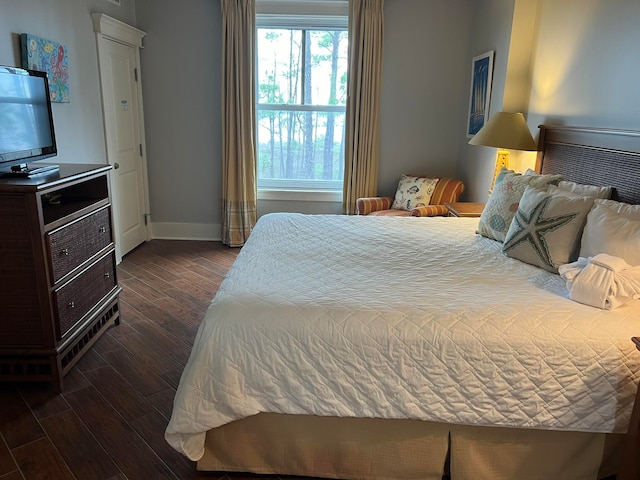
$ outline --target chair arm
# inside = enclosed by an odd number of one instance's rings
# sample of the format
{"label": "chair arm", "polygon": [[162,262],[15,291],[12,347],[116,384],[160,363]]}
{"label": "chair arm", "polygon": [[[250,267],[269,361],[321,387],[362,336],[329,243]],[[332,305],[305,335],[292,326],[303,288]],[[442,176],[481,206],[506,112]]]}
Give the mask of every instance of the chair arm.
{"label": "chair arm", "polygon": [[372,212],[377,211],[390,209],[394,198],[388,197],[365,197],[363,198],[358,198],[356,202],[356,215],[367,215]]}
{"label": "chair arm", "polygon": [[410,215],[419,217],[440,216],[444,216],[448,215],[448,210],[446,206],[442,205],[427,205],[429,206],[417,207],[411,210]]}

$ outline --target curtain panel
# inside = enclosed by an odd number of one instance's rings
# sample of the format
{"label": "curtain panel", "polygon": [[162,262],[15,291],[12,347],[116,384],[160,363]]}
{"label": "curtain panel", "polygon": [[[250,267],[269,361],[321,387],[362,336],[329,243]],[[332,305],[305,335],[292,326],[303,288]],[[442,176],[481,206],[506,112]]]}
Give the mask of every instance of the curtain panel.
{"label": "curtain panel", "polygon": [[379,116],[380,112],[384,24],[383,19],[384,0],[350,0],[349,13],[349,67],[348,96],[346,109],[345,156],[343,199],[343,214],[354,214],[356,210],[356,200],[360,197],[369,197],[377,195],[379,152]]}
{"label": "curtain panel", "polygon": [[232,247],[240,247],[246,242],[257,220],[257,202],[256,115],[255,44],[255,0],[221,0],[222,24],[222,187],[222,243]]}

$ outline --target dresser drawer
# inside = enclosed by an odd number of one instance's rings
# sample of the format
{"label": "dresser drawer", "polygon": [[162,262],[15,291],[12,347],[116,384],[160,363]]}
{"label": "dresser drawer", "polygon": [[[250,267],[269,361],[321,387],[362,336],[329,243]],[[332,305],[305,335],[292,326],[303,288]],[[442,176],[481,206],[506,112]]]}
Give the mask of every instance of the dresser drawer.
{"label": "dresser drawer", "polygon": [[110,293],[116,285],[116,277],[114,256],[113,252],[98,261],[68,283],[54,291],[54,300],[58,315],[59,327],[58,338],[60,339],[92,308],[106,295]]}
{"label": "dresser drawer", "polygon": [[47,236],[47,241],[51,258],[52,283],[56,283],[68,273],[111,243],[112,239],[111,234],[110,209],[106,207],[77,221],[50,232]]}

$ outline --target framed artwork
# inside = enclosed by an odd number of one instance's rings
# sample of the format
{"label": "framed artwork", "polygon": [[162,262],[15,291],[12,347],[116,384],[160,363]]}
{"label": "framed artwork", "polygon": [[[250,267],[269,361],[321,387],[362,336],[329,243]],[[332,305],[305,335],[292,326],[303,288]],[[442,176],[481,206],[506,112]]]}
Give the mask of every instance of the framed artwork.
{"label": "framed artwork", "polygon": [[470,92],[470,98],[467,131],[467,137],[471,138],[481,129],[488,119],[492,79],[492,75],[494,51],[490,51],[477,56],[472,59],[472,66]]}
{"label": "framed artwork", "polygon": [[65,103],[70,102],[69,91],[68,58],[67,49],[64,45],[29,34],[22,33],[21,36],[21,44],[22,68],[43,71],[47,73],[50,92],[50,98],[52,102]]}

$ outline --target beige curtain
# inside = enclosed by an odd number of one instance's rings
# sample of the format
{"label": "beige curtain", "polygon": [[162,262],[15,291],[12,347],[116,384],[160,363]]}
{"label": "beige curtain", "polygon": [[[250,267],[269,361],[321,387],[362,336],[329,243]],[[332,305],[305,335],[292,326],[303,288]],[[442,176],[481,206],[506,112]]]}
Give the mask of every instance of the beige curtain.
{"label": "beige curtain", "polygon": [[256,222],[257,196],[257,171],[255,126],[256,122],[255,81],[255,0],[221,0],[222,22],[222,242],[228,246],[237,247],[244,245]]}
{"label": "beige curtain", "polygon": [[379,117],[381,90],[383,43],[383,10],[384,0],[350,0],[349,23],[349,66],[348,97],[346,110],[345,158],[343,197],[343,212],[347,214],[355,213],[357,198],[377,195],[379,151]]}

